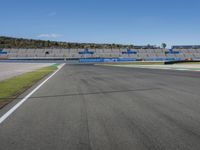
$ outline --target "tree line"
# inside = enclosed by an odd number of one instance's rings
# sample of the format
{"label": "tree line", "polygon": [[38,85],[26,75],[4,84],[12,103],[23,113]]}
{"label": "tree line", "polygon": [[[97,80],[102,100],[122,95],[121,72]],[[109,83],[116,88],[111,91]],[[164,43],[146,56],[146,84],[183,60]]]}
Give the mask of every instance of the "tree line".
{"label": "tree line", "polygon": [[[92,49],[104,49],[102,48],[109,49],[127,48],[132,49],[155,49],[160,48],[160,47],[154,46],[149,44],[145,46],[126,45],[120,44],[106,44],[88,43],[81,43],[63,42],[54,41],[44,40],[29,39],[21,38],[17,38],[2,36],[0,36],[0,47],[1,49],[6,48],[19,48],[30,49],[53,48],[76,49],[80,48],[81,49],[87,48]],[[162,43],[161,47],[164,48],[166,47],[166,43]]]}
{"label": "tree line", "polygon": [[28,39],[20,38],[16,38],[10,37],[0,36],[0,48],[25,48],[29,49],[34,48],[32,49],[47,48],[64,48],[68,49],[73,48],[73,49],[82,48],[89,48],[93,49],[98,48],[109,48],[107,49],[116,48],[134,48],[134,46],[132,45],[113,44],[105,44],[87,43],[80,43],[62,42],[55,41],[43,40]]}

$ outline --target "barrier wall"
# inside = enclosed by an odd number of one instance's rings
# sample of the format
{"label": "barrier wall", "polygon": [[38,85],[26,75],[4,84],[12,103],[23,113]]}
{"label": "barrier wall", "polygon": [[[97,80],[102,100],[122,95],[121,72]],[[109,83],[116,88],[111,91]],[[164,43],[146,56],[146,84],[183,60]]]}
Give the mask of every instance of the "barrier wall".
{"label": "barrier wall", "polygon": [[[78,62],[83,63],[96,63],[111,62],[128,62],[141,61],[133,58],[82,58],[78,60],[80,61]],[[146,58],[148,59],[144,59],[144,61],[180,61],[184,59],[179,58]]]}
{"label": "barrier wall", "polygon": [[180,61],[184,59],[181,58],[147,58],[143,60],[147,61]]}
{"label": "barrier wall", "polygon": [[102,62],[123,62],[134,61],[138,61],[136,59],[132,58],[82,58],[78,60],[80,61],[79,62],[83,63],[86,62],[97,62],[95,63]]}

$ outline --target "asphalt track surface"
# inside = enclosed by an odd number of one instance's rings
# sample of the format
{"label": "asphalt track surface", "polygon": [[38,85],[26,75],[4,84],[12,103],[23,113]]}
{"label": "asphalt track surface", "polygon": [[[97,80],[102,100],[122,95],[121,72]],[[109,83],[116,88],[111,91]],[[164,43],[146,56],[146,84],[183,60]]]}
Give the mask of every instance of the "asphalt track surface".
{"label": "asphalt track surface", "polygon": [[[34,94],[10,116],[0,126],[0,149],[3,150],[200,150],[200,73],[196,72],[182,71],[158,70],[135,68],[127,68],[84,65],[66,65]],[[5,109],[1,109],[1,114]]]}

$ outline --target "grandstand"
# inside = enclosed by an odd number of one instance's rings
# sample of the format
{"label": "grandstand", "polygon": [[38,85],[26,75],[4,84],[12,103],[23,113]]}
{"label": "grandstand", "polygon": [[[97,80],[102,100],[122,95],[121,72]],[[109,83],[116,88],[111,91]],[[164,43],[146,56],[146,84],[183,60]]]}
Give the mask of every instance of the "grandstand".
{"label": "grandstand", "polygon": [[115,49],[63,49],[4,49],[0,50],[0,58],[17,59],[54,59],[52,58],[61,59],[81,59],[88,58],[92,59],[97,58],[119,58],[135,60],[154,61],[176,60],[199,60],[200,58],[200,47],[198,48],[196,47],[184,48],[180,46],[173,46],[172,49],[163,49],[159,48],[155,49]]}
{"label": "grandstand", "polygon": [[2,49],[0,49],[0,59],[7,59],[9,55],[8,54],[7,52]]}

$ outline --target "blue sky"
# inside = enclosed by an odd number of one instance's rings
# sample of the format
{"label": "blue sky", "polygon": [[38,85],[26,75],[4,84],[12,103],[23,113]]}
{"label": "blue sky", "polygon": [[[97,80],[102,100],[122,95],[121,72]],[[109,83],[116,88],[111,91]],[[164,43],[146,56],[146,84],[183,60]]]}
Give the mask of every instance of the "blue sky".
{"label": "blue sky", "polygon": [[86,42],[109,43],[133,44],[137,45],[150,44],[160,45],[163,41],[169,45],[180,44],[200,44],[200,0],[0,0],[0,35],[49,40],[53,40],[75,42]]}

